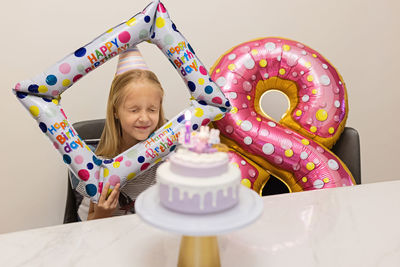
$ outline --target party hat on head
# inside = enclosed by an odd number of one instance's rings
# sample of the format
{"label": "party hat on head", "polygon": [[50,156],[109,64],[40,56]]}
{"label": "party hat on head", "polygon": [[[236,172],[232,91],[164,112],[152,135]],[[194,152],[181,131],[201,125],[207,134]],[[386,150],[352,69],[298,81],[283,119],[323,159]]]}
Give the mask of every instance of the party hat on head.
{"label": "party hat on head", "polygon": [[149,70],[149,69],[142,56],[139,50],[136,46],[134,46],[129,48],[125,51],[119,55],[118,63],[116,73],[115,75],[118,75],[130,70],[136,69]]}

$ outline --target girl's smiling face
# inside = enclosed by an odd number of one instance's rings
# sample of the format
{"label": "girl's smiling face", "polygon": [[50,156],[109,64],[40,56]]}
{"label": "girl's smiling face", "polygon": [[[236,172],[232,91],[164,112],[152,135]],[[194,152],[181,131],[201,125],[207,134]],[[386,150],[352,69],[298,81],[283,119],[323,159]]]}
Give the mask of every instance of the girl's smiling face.
{"label": "girl's smiling face", "polygon": [[124,99],[119,107],[117,107],[116,118],[120,120],[122,131],[122,152],[139,142],[147,139],[149,135],[155,131],[158,124],[162,98],[162,91],[160,87],[154,83],[144,80],[129,84],[124,89]]}

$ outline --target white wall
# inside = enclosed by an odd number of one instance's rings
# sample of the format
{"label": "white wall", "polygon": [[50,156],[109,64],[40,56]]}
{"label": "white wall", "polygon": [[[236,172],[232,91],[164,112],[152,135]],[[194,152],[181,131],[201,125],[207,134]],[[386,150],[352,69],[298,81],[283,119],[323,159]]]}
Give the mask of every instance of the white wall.
{"label": "white wall", "polygon": [[[358,129],[361,135],[362,167],[362,178],[365,183],[399,179],[397,168],[400,145],[396,140],[399,136],[398,117],[400,54],[397,50],[400,46],[400,18],[398,14],[400,3],[396,0],[339,0],[335,1],[307,0],[268,1],[260,0],[238,1],[224,0],[180,1],[164,0],[172,19],[193,47],[206,67],[211,67],[217,58],[231,47],[251,39],[270,36],[281,36],[302,42],[324,55],[339,71],[347,84],[350,111],[347,125]],[[12,94],[11,89],[16,82],[32,77],[110,28],[131,17],[144,8],[149,0],[126,1],[76,0],[63,1],[55,0],[26,1],[3,1],[0,32],[1,61],[0,66],[1,80],[1,131],[0,213],[0,233],[58,224],[62,222],[66,192],[66,169],[59,154],[38,128],[36,123]],[[104,117],[106,100],[110,83],[114,73],[116,61],[112,60],[83,79],[63,94],[63,105],[71,122]],[[167,91],[165,101],[167,117],[171,117],[188,105],[188,94],[185,86],[173,68],[155,46],[146,43],[139,45],[149,65],[158,75]]]}

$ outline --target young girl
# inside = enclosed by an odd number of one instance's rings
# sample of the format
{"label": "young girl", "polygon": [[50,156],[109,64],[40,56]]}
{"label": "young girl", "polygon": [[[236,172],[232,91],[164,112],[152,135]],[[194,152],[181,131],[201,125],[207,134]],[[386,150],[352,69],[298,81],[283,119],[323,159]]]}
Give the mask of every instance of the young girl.
{"label": "young girl", "polygon": [[[120,56],[116,75],[112,83],[108,99],[105,126],[100,141],[96,150],[96,154],[103,158],[112,158],[130,148],[139,142],[144,140],[157,129],[161,127],[165,122],[162,106],[163,94],[163,89],[156,75],[147,68],[138,50],[135,48],[124,53]],[[109,217],[115,215],[122,215],[133,209],[133,203],[137,196],[148,187],[155,183],[155,172],[158,164],[130,181],[121,191],[118,183],[111,194],[107,197],[109,186],[108,182],[104,188],[97,204],[91,202],[88,213],[88,220]]]}

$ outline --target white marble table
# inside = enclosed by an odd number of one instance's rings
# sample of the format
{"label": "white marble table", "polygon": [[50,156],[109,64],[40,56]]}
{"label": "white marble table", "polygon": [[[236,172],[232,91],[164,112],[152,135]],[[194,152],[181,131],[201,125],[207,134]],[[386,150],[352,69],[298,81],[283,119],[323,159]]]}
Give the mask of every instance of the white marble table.
{"label": "white marble table", "polygon": [[[243,229],[218,237],[220,250],[221,266],[245,266],[325,266],[400,266],[400,181],[394,181],[343,188],[264,197],[264,213],[258,221]],[[167,266],[176,266],[178,255],[180,236],[162,231],[145,224],[135,215],[57,226],[0,235],[0,266]]]}

